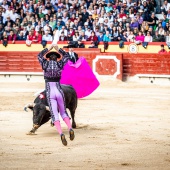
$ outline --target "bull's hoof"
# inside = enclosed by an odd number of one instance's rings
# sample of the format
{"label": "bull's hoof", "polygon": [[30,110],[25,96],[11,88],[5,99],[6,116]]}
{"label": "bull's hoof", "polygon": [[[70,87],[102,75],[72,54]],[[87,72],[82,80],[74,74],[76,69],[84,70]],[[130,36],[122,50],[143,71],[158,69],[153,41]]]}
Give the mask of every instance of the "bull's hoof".
{"label": "bull's hoof", "polygon": [[35,133],[35,132],[28,131],[30,132],[26,133],[26,135],[38,135],[36,134]]}
{"label": "bull's hoof", "polygon": [[76,128],[76,123],[74,121],[72,124],[72,128]]}
{"label": "bull's hoof", "polygon": [[51,122],[51,127],[55,126],[53,125],[55,124]]}

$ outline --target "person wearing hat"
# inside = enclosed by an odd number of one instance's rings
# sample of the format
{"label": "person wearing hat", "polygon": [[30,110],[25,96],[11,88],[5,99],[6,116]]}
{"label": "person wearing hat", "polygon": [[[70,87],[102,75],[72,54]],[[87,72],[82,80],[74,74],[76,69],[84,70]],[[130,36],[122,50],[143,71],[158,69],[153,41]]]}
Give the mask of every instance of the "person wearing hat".
{"label": "person wearing hat", "polygon": [[[64,51],[60,48],[59,50],[57,45],[51,44],[50,48],[46,48],[40,52],[37,56],[39,62],[42,68],[44,73],[45,85],[47,100],[49,107],[51,115],[52,122],[53,122],[57,130],[61,137],[62,144],[65,146],[67,145],[67,141],[62,131],[59,116],[59,113],[63,120],[66,124],[69,130],[70,140],[73,140],[75,136],[71,126],[70,119],[66,110],[66,106],[65,101],[64,94],[60,84],[61,74],[64,66],[70,58],[67,52]],[[53,47],[57,50],[55,51],[50,52],[53,48]],[[60,57],[62,59],[58,61],[57,61]]]}
{"label": "person wearing hat", "polygon": [[164,48],[164,46],[165,45],[161,44],[161,50],[157,53],[160,54],[167,54],[167,52]]}

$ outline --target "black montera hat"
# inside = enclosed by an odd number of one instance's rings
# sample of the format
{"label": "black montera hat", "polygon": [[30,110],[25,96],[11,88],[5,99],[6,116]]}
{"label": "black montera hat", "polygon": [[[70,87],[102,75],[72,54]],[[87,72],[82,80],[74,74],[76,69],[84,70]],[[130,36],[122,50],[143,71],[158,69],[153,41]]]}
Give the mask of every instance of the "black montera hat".
{"label": "black montera hat", "polygon": [[50,52],[46,54],[46,58],[49,58],[53,55],[57,57],[55,58],[60,58],[61,57],[59,53],[53,51],[51,52]]}

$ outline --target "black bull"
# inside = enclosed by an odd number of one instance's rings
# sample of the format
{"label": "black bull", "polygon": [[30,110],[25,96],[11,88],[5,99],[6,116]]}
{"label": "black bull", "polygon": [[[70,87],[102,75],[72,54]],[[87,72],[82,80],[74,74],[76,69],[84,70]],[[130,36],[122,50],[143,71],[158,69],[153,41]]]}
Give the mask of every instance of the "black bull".
{"label": "black bull", "polygon": [[[33,104],[27,104],[24,109],[26,112],[28,107],[30,109],[33,111],[33,127],[31,131],[27,134],[34,134],[37,129],[42,125],[47,122],[51,119],[51,117],[47,101],[46,96],[46,92],[44,89],[44,91],[40,93],[40,95],[36,97]],[[75,113],[77,106],[78,98],[77,100],[77,95],[75,90],[72,86],[68,85],[61,85],[61,87],[64,93],[65,98],[66,108],[68,108],[70,112],[72,120],[72,127],[75,128],[76,128],[76,123],[74,117],[75,119]]]}

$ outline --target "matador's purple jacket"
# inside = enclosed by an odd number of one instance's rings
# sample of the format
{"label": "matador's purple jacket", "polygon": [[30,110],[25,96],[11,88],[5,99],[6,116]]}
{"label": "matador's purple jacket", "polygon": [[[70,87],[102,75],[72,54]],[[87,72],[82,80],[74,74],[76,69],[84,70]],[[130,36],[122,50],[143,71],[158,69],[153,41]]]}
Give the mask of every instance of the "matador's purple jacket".
{"label": "matador's purple jacket", "polygon": [[70,57],[69,58],[68,52],[67,54],[64,50],[63,51],[60,47],[59,52],[62,56],[62,59],[61,60],[57,62],[52,60],[49,60],[49,61],[43,57],[48,51],[48,50],[46,47],[45,49],[41,51],[38,55],[38,59],[41,65],[43,70],[44,70],[44,79],[47,81],[51,80],[50,81],[50,82],[54,80],[54,81],[58,80],[59,81],[61,77],[61,73],[64,66],[66,64]]}

